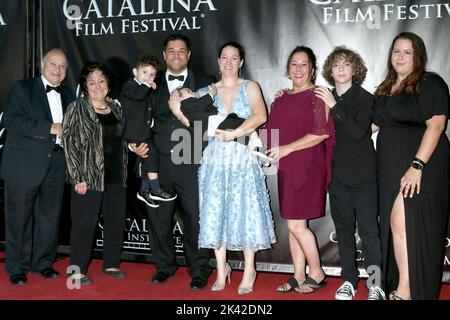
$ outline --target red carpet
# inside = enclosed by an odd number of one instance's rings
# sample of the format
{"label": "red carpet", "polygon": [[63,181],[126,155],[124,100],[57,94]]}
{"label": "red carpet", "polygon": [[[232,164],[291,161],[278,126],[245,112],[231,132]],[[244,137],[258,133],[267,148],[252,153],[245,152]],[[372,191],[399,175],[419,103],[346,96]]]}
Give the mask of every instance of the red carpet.
{"label": "red carpet", "polygon": [[[233,271],[231,277],[231,285],[227,285],[224,291],[212,292],[208,290],[214,281],[216,274],[215,269],[209,280],[208,286],[205,290],[197,291],[191,290],[189,286],[190,280],[186,268],[180,267],[175,276],[170,278],[165,284],[154,284],[150,282],[150,278],[155,272],[155,266],[150,264],[123,262],[121,268],[128,276],[123,279],[114,279],[102,272],[101,260],[93,260],[89,269],[89,275],[93,281],[92,285],[83,287],[79,290],[75,289],[69,290],[66,285],[66,277],[55,279],[45,280],[31,274],[28,275],[28,284],[24,286],[11,286],[4,268],[4,264],[0,262],[0,300],[161,300],[293,300],[334,300],[334,293],[341,283],[340,278],[327,278],[328,286],[312,294],[304,295],[292,292],[282,294],[275,292],[276,287],[288,279],[290,275],[273,273],[259,273],[255,284],[253,293],[243,296],[237,295],[237,288],[242,276],[242,271]],[[360,281],[356,300],[366,300],[367,292],[364,281]],[[55,264],[55,268],[64,276],[68,263],[68,258],[64,258]],[[440,300],[450,300],[450,284],[444,284],[440,296]],[[0,252],[0,258],[4,256],[4,252]]]}

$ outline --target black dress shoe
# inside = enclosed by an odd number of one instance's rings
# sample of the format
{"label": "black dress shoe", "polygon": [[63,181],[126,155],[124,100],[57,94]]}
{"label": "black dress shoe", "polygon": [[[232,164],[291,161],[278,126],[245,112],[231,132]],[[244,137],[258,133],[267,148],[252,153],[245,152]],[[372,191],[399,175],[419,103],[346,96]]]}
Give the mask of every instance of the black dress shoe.
{"label": "black dress shoe", "polygon": [[75,273],[77,274],[73,274],[69,275],[68,281],[72,284],[78,284],[82,286],[86,286],[92,284],[92,281],[87,275],[83,274]]}
{"label": "black dress shoe", "polygon": [[12,285],[25,285],[27,282],[27,278],[25,274],[15,274],[17,275],[10,276],[9,280]]}
{"label": "black dress shoe", "polygon": [[163,272],[158,272],[152,277],[151,282],[154,283],[162,283],[166,281],[170,275],[167,274]]}
{"label": "black dress shoe", "polygon": [[41,277],[45,279],[57,278],[60,276],[59,272],[54,269],[50,267],[48,268],[46,268],[40,271],[32,271],[32,273]]}
{"label": "black dress shoe", "polygon": [[80,285],[85,286],[92,284],[92,280],[87,276],[86,275],[80,279]]}
{"label": "black dress shoe", "polygon": [[193,278],[190,285],[191,289],[196,290],[201,290],[205,288],[207,284],[207,279],[202,278],[198,277],[194,277],[196,278]]}
{"label": "black dress shoe", "polygon": [[111,276],[111,277],[118,278],[124,278],[126,275],[123,271],[119,270],[103,270],[103,272]]}

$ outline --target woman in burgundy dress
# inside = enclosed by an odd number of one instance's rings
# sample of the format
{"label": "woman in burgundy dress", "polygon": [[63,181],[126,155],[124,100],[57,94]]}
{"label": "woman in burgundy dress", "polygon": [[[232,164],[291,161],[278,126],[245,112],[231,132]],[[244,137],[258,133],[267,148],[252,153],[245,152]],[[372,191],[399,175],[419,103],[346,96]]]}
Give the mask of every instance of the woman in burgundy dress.
{"label": "woman in burgundy dress", "polygon": [[[286,91],[274,101],[267,126],[269,145],[268,155],[278,162],[278,183],[280,210],[282,217],[287,220],[290,247],[294,269],[294,276],[284,284],[277,288],[277,291],[284,292],[295,290],[300,293],[310,293],[324,286],[325,275],[321,266],[320,257],[314,234],[308,227],[308,220],[324,216],[327,183],[330,181],[332,149],[334,145],[334,124],[323,101],[315,97],[314,90],[314,84],[316,68],[316,58],[312,50],[307,47],[301,46],[295,48],[290,54],[287,64],[287,73],[292,82],[292,89]],[[306,262],[309,267],[309,276],[305,276]]]}

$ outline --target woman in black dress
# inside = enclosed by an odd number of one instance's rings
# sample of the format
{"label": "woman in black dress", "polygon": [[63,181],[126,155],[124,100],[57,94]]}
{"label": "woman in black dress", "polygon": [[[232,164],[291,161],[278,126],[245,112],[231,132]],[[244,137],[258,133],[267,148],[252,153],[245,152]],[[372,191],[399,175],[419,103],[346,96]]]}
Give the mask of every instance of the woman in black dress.
{"label": "woman in black dress", "polygon": [[445,239],[449,209],[449,142],[445,134],[449,104],[449,96],[448,87],[440,76],[425,71],[427,59],[426,49],[422,39],[414,33],[405,32],[398,35],[393,41],[389,53],[388,74],[375,93],[376,100],[374,118],[375,127],[380,129],[377,139],[377,162],[379,185],[380,226],[383,257],[384,284],[387,292],[391,292],[390,299],[438,299],[442,275]]}

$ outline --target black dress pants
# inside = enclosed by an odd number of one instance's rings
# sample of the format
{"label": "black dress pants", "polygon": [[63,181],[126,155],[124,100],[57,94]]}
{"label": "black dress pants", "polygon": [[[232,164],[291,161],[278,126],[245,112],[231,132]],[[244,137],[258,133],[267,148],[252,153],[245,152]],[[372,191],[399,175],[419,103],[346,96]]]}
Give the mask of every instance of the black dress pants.
{"label": "black dress pants", "polygon": [[169,275],[174,274],[177,268],[175,252],[175,245],[173,237],[174,218],[175,208],[177,203],[181,215],[183,236],[183,245],[189,275],[193,278],[198,277],[203,279],[207,279],[211,271],[209,264],[210,254],[210,249],[198,249],[199,219],[198,165],[174,165],[170,157],[160,155],[159,162],[159,178],[161,185],[173,190],[177,193],[177,201],[159,202],[159,208],[146,208],[149,214],[150,224],[149,228],[151,252],[159,272],[163,272]]}
{"label": "black dress pants", "polygon": [[80,195],[74,191],[74,186],[71,186],[71,211],[72,225],[71,229],[70,264],[79,267],[82,274],[86,274],[90,260],[95,231],[100,211],[103,216],[103,268],[118,268],[120,264],[121,253],[123,242],[123,235],[125,226],[126,206],[126,189],[120,185],[106,185],[103,192],[88,190],[85,195]]}
{"label": "black dress pants", "polygon": [[64,153],[60,151],[55,151],[50,161],[47,173],[39,186],[31,186],[5,181],[4,187],[5,205],[5,235],[6,271],[9,276],[25,273],[30,269],[38,271],[51,267],[55,261],[60,218],[65,181],[65,166]]}
{"label": "black dress pants", "polygon": [[341,276],[343,280],[351,282],[355,289],[357,288],[358,278],[358,270],[356,264],[356,255],[355,226],[357,222],[359,235],[362,241],[362,246],[364,258],[364,264],[366,269],[370,266],[377,266],[381,268],[381,249],[379,236],[377,194],[377,186],[376,181],[371,181],[350,185],[342,184],[334,177],[329,187],[331,214],[336,230],[341,267],[342,267]]}

